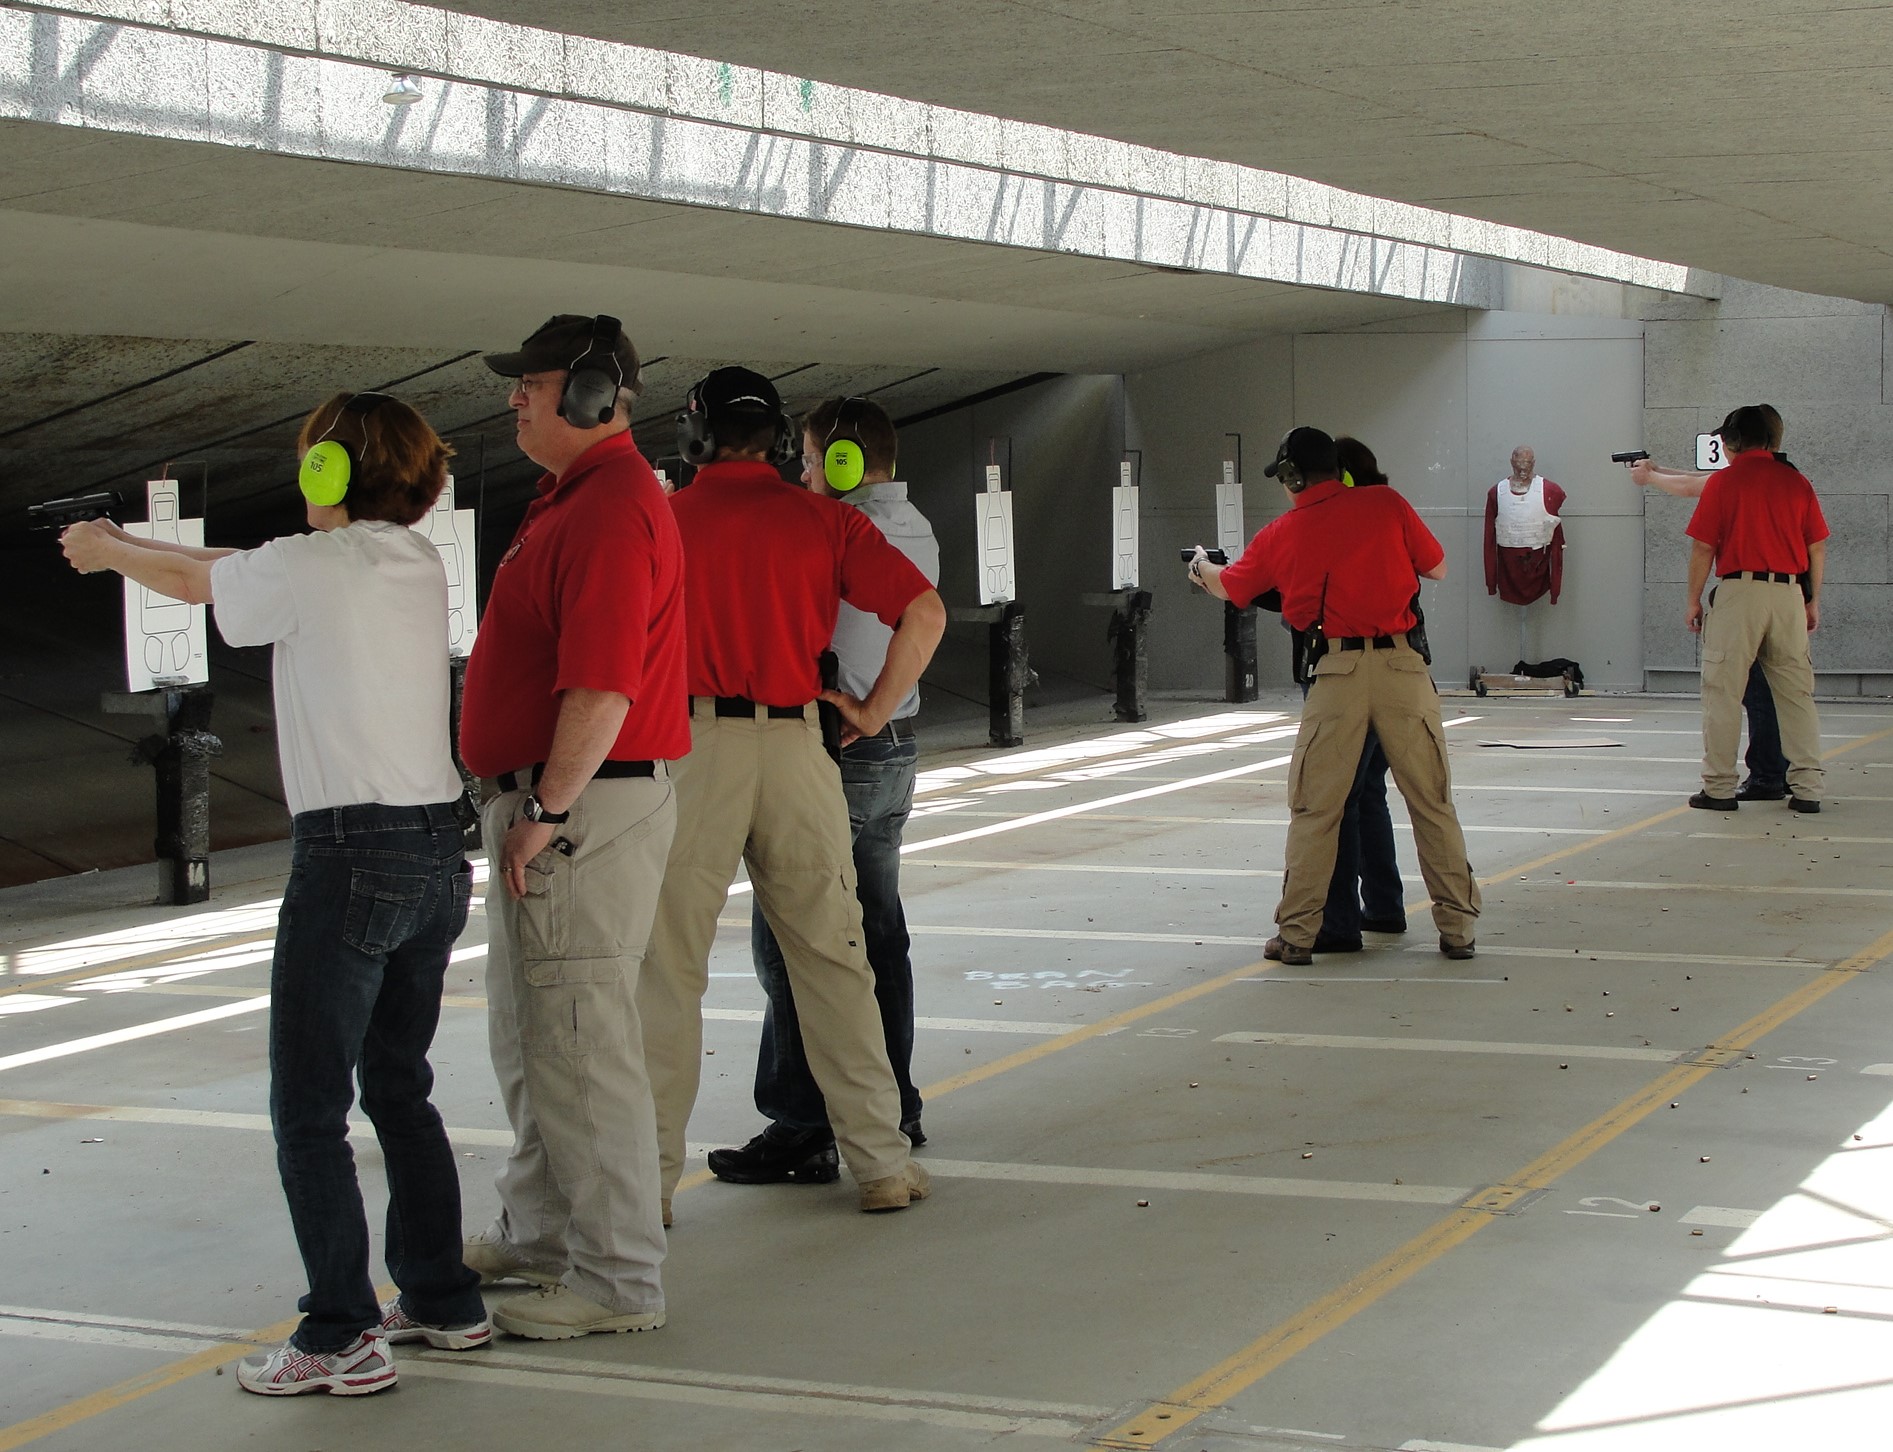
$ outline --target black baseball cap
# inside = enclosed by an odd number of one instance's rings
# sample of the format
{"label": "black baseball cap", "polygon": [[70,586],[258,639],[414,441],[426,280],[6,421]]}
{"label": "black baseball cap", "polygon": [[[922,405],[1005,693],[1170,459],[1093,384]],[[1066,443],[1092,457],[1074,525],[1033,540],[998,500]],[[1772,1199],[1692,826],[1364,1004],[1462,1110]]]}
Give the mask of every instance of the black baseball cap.
{"label": "black baseball cap", "polygon": [[1276,478],[1283,463],[1291,463],[1304,481],[1338,477],[1339,466],[1335,439],[1319,429],[1304,426],[1291,429],[1281,440],[1275,459],[1263,470],[1265,477]]}
{"label": "black baseball cap", "polygon": [[[620,323],[606,315],[554,315],[528,337],[517,352],[485,355],[484,361],[491,371],[502,376],[517,378],[527,373],[567,370],[590,352],[599,363],[607,356],[615,360],[620,371],[620,385],[639,391],[640,358]],[[592,351],[598,326],[604,327],[597,354]]]}
{"label": "black baseball cap", "polygon": [[739,366],[729,366],[713,370],[696,385],[695,394],[704,412],[713,418],[728,412],[749,412],[759,414],[781,414],[783,407],[779,393],[769,378],[753,370]]}
{"label": "black baseball cap", "polygon": [[1739,441],[1748,448],[1766,447],[1774,440],[1774,431],[1767,415],[1759,406],[1749,405],[1739,407],[1731,411],[1714,432],[1726,442]]}

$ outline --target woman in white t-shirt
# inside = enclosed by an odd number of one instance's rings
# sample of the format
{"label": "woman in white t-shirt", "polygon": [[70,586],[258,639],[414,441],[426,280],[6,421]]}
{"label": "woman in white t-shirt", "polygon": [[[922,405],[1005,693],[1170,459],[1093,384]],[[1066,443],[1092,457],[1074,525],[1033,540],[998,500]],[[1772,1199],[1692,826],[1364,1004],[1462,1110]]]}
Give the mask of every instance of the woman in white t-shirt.
{"label": "woman in white t-shirt", "polygon": [[[258,1394],[369,1393],[395,1384],[389,1341],[420,1340],[447,1350],[483,1345],[492,1337],[475,1275],[461,1263],[460,1193],[455,1158],[431,1099],[429,1061],[450,950],[468,918],[471,884],[458,805],[463,788],[450,753],[447,578],[435,545],[409,527],[430,511],[444,484],[450,450],[414,409],[383,394],[339,394],[312,412],[301,427],[299,476],[313,533],[284,536],[253,550],[205,549],[134,538],[106,521],[73,525],[61,538],[67,557],[83,574],[110,568],[174,599],[214,604],[219,630],[232,646],[273,644],[276,720],[284,785],[292,817],[292,862],[279,919],[271,979],[271,1112],[282,1182],[310,1284],[298,1330],[281,1348],[244,1359],[237,1382]],[[357,1073],[363,1108],[377,1130],[390,1183],[386,1262],[401,1294],[378,1306],[371,1286],[367,1224],[347,1135]]]}

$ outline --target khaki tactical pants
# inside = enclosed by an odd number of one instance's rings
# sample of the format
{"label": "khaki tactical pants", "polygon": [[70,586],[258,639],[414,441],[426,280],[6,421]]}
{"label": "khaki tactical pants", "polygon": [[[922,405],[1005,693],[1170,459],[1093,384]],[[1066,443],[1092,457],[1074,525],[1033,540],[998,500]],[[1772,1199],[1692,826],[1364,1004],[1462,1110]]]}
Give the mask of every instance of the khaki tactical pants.
{"label": "khaki tactical pants", "polygon": [[677,765],[678,821],[638,998],[655,1100],[664,1194],[671,1195],[682,1173],[687,1123],[698,1091],[703,1053],[701,1008],[712,944],[739,862],[746,863],[757,901],[783,952],[809,1065],[825,1099],[839,1149],[858,1182],[900,1174],[909,1160],[909,1142],[899,1129],[900,1104],[865,951],[848,814],[838,769],[824,750],[814,706],[800,719],[716,717],[713,701],[698,699],[693,708],[691,755]]}
{"label": "khaki tactical pants", "polygon": [[1450,775],[1437,694],[1423,659],[1402,641],[1390,649],[1332,650],[1318,663],[1296,740],[1288,786],[1290,814],[1283,895],[1275,916],[1281,937],[1292,946],[1309,947],[1317,936],[1334,867],[1339,826],[1370,724],[1377,731],[1398,790],[1408,805],[1418,855],[1440,937],[1456,946],[1472,941],[1481,900],[1451,798]]}
{"label": "khaki tactical pants", "polygon": [[527,794],[523,789],[496,795],[484,807],[482,832],[495,861],[487,892],[489,1035],[496,1076],[516,1141],[496,1181],[502,1205],[491,1233],[589,1299],[620,1313],[662,1310],[665,1301],[658,1272],[667,1247],[661,1220],[656,1126],[635,992],[677,814],[672,783],[661,763],[658,777],[595,780],[587,786],[553,840],[570,844],[569,854],[552,846],[526,865],[527,897],[513,901],[497,867],[500,848]]}
{"label": "khaki tactical pants", "polygon": [[1741,702],[1751,667],[1759,660],[1775,700],[1790,791],[1794,797],[1815,802],[1821,799],[1824,773],[1820,761],[1820,733],[1806,623],[1805,598],[1797,584],[1730,578],[1716,584],[1701,633],[1701,674],[1704,792],[1712,797],[1733,798],[1738,784],[1736,763],[1743,716]]}

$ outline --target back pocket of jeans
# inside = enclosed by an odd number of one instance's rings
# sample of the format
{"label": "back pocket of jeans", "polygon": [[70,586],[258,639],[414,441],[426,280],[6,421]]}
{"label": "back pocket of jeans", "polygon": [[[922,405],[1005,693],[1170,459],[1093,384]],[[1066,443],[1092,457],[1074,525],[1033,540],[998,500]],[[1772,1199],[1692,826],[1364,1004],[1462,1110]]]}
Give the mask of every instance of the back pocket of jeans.
{"label": "back pocket of jeans", "polygon": [[361,953],[378,956],[388,953],[413,936],[430,882],[428,877],[355,868],[351,874],[351,885],[344,931],[344,940]]}

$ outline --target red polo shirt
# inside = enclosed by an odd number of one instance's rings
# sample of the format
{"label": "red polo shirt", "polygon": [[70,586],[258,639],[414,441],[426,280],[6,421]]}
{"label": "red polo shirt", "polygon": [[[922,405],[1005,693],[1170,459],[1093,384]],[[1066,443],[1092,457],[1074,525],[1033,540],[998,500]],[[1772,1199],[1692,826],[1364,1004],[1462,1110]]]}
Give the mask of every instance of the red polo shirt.
{"label": "red polo shirt", "polygon": [[1685,532],[1692,538],[1715,547],[1715,574],[1726,575],[1740,570],[1800,574],[1809,569],[1808,544],[1825,540],[1830,533],[1812,486],[1802,474],[1763,448],[1737,454],[1726,469],[1710,474]]}
{"label": "red polo shirt", "polygon": [[495,576],[467,672],[461,728],[461,757],[476,775],[493,776],[548,759],[562,692],[577,687],[621,693],[632,702],[609,759],[678,759],[690,751],[685,665],[683,552],[661,487],[627,430],[591,446],[560,479],[546,474]]}
{"label": "red polo shirt", "polygon": [[1436,567],[1445,557],[1442,547],[1408,502],[1390,487],[1347,488],[1337,480],[1312,484],[1295,496],[1292,509],[1260,530],[1238,561],[1223,570],[1220,580],[1236,605],[1245,606],[1270,589],[1281,590],[1283,620],[1298,630],[1320,624],[1329,639],[1401,634],[1416,623],[1410,605],[1417,591],[1419,573]]}
{"label": "red polo shirt", "polygon": [[893,626],[914,600],[933,586],[860,510],[783,482],[773,467],[760,462],[734,461],[708,465],[670,501],[688,557],[701,563],[688,572],[689,693],[694,696],[741,697],[767,705],[798,706],[813,700],[820,692],[819,657],[832,640],[842,600]]}

